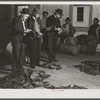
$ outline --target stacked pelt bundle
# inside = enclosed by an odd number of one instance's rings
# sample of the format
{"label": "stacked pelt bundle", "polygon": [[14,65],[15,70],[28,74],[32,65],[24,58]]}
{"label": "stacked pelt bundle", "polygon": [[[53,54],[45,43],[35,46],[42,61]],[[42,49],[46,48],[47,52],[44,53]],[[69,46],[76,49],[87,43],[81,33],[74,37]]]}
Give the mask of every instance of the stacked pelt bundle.
{"label": "stacked pelt bundle", "polygon": [[80,44],[79,46],[77,38],[73,37],[67,37],[69,38],[65,39],[65,41],[62,45],[61,43],[60,50],[59,51],[63,53],[71,54],[71,55],[75,56],[79,54],[80,50]]}
{"label": "stacked pelt bundle", "polygon": [[43,80],[49,77],[50,77],[50,75],[45,73],[45,72],[41,70],[37,72],[38,71],[34,71],[30,69],[25,70],[23,72],[21,71],[19,71],[13,74],[10,74],[0,79],[0,88],[6,88],[4,89],[9,88],[14,88],[16,89],[29,88],[27,89],[31,88],[35,88],[40,86],[44,86],[46,84]]}
{"label": "stacked pelt bundle", "polygon": [[45,79],[50,77],[52,75],[46,74],[43,70],[35,71],[34,69],[34,71],[30,69],[28,69],[26,70],[22,71],[24,72],[20,71],[19,71],[13,74],[10,74],[0,79],[0,88],[7,89],[31,89],[38,88],[40,87],[48,89],[87,89],[86,87],[82,86],[75,85],[71,86],[71,85],[66,86],[62,86],[58,87],[50,84],[49,81],[45,81]]}
{"label": "stacked pelt bundle", "polygon": [[45,88],[50,89],[88,89],[86,87],[82,86],[75,85],[71,86],[72,85],[66,86],[62,86],[58,87],[51,85],[47,85],[49,86],[45,86]]}
{"label": "stacked pelt bundle", "polygon": [[40,67],[49,69],[53,70],[52,69],[60,70],[62,68],[61,65],[60,65],[53,63],[43,63],[43,65],[42,63]]}
{"label": "stacked pelt bundle", "polygon": [[84,72],[91,75],[100,75],[100,61],[84,61],[83,63],[82,61],[80,65],[76,65],[73,67],[76,67],[80,69],[80,71]]}

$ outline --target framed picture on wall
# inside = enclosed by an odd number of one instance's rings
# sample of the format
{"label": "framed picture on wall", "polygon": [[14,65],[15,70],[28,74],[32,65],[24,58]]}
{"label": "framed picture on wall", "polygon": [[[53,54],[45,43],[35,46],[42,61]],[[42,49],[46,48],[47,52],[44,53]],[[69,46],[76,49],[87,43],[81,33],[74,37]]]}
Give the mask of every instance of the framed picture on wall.
{"label": "framed picture on wall", "polygon": [[21,13],[19,12],[21,12],[23,8],[29,8],[29,5],[17,5],[16,8],[16,14],[18,17]]}

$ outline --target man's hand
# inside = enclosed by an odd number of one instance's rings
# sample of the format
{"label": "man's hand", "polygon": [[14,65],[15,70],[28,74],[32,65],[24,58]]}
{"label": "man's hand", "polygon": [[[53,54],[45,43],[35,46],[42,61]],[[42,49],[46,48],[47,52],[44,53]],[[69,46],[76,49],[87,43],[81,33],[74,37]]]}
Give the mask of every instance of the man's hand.
{"label": "man's hand", "polygon": [[62,33],[62,29],[61,28],[57,28],[58,34],[61,34]]}
{"label": "man's hand", "polygon": [[37,34],[39,35],[37,36],[38,38],[42,38],[43,34],[41,32]]}
{"label": "man's hand", "polygon": [[46,31],[50,31],[51,29],[51,27],[47,27],[46,30]]}
{"label": "man's hand", "polygon": [[27,29],[23,32],[28,33],[32,31],[33,30],[29,29]]}
{"label": "man's hand", "polygon": [[33,30],[29,29],[26,29],[24,32],[24,36],[28,33],[29,33]]}

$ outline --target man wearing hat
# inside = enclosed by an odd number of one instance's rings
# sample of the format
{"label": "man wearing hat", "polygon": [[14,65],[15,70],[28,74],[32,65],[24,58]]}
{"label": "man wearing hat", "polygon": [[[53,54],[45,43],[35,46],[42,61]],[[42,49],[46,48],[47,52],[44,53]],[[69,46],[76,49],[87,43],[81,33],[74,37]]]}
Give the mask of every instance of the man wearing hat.
{"label": "man wearing hat", "polygon": [[93,56],[95,55],[97,46],[96,40],[97,42],[97,37],[96,30],[99,25],[98,22],[99,22],[98,18],[94,18],[93,22],[93,26],[92,24],[90,28],[89,27],[88,36],[89,38],[88,39],[90,40],[88,45],[88,49],[87,53]]}
{"label": "man wearing hat", "polygon": [[40,31],[40,24],[39,23],[40,13],[38,9],[34,9],[32,12],[32,14],[29,18],[27,22],[28,28],[32,30],[33,37],[29,39],[29,43],[30,53],[30,67],[35,68],[35,66],[39,66],[40,65],[40,61],[41,47],[41,43],[42,33]]}
{"label": "man wearing hat", "polygon": [[96,29],[99,25],[98,22],[99,22],[98,18],[94,18],[93,22],[93,26],[92,24],[88,31],[88,35],[95,37],[96,37]]}
{"label": "man wearing hat", "polygon": [[63,37],[61,37],[60,42],[60,44],[63,43],[65,38],[68,37],[73,37],[73,35],[74,35],[76,31],[75,27],[73,27],[73,25],[69,22],[71,21],[69,17],[68,16],[65,20],[65,24],[62,25],[62,33],[61,33]]}
{"label": "man wearing hat", "polygon": [[27,27],[25,23],[27,19],[29,16],[29,9],[25,8],[23,8],[21,12],[21,15],[17,17],[14,18],[12,22],[13,28],[13,36],[14,34],[12,42],[13,49],[12,54],[12,66],[13,72],[20,71],[18,70],[23,71],[23,67],[24,59],[25,53],[24,55],[25,51],[25,45],[23,39],[24,35],[30,32],[32,30],[28,29],[27,28]]}
{"label": "man wearing hat", "polygon": [[58,8],[58,9],[55,10],[54,14],[48,17],[47,19],[46,26],[47,24],[47,29],[46,30],[48,35],[47,38],[48,39],[46,45],[46,49],[48,57],[50,61],[51,62],[55,63],[53,62],[57,61],[55,57],[56,55],[56,47],[57,39],[58,39],[57,35],[61,27],[60,21],[59,18],[61,18],[63,15],[63,10]]}

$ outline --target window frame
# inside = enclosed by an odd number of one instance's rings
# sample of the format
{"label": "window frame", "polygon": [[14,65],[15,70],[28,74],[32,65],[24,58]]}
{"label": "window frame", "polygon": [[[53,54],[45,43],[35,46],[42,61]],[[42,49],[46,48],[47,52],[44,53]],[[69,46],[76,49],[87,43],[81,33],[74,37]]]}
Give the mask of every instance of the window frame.
{"label": "window frame", "polygon": [[[30,8],[29,5],[16,5],[16,14],[14,15],[18,16],[22,13],[19,12],[22,11],[23,8]],[[19,8],[22,7],[21,9]]]}
{"label": "window frame", "polygon": [[[89,24],[90,20],[89,22],[90,12],[90,6],[92,5],[73,5],[72,11],[73,9],[72,16],[72,22],[73,26],[78,27],[89,27]],[[84,7],[84,16],[83,21],[77,21],[77,8],[79,7]]]}
{"label": "window frame", "polygon": [[[77,17],[77,22],[83,22],[84,20],[84,7],[77,7]],[[83,10],[80,14],[79,10],[78,12],[79,8],[83,8]],[[79,18],[78,17],[81,16],[82,16],[82,20]]]}

